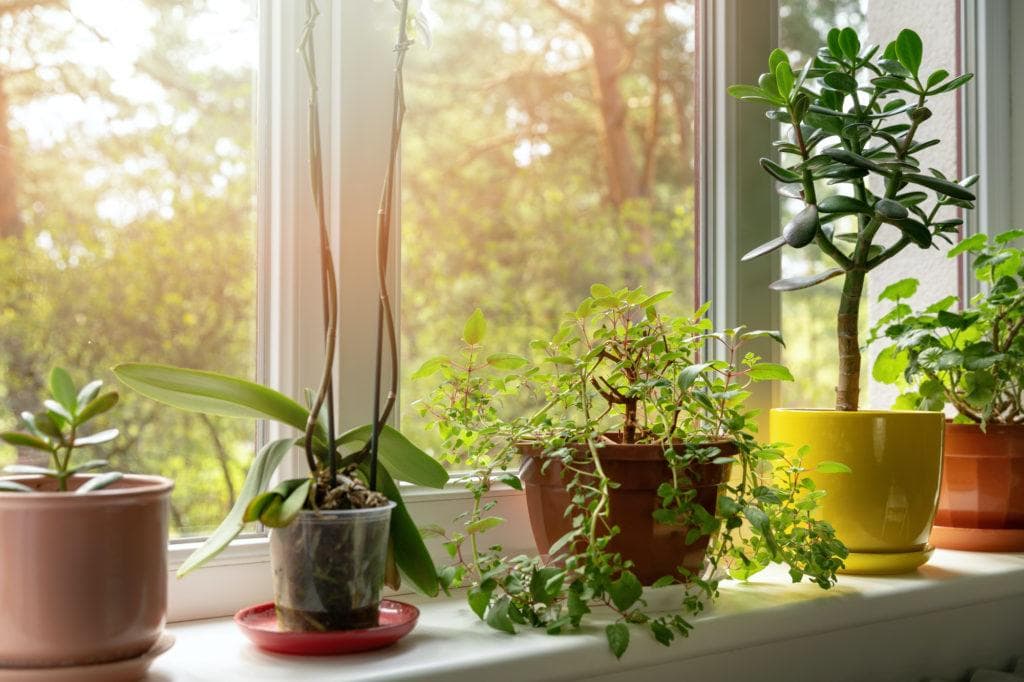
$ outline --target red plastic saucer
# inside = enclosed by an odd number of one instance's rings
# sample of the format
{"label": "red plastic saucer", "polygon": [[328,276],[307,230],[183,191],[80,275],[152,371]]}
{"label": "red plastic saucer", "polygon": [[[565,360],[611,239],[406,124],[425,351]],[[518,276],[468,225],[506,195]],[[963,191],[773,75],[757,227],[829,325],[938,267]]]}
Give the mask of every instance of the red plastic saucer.
{"label": "red plastic saucer", "polygon": [[394,600],[386,599],[381,601],[379,625],[373,628],[340,631],[318,632],[288,632],[279,630],[273,601],[248,607],[235,614],[234,619],[245,635],[260,648],[272,652],[304,656],[323,656],[355,653],[382,648],[395,643],[414,629],[419,616],[419,609],[412,605]]}

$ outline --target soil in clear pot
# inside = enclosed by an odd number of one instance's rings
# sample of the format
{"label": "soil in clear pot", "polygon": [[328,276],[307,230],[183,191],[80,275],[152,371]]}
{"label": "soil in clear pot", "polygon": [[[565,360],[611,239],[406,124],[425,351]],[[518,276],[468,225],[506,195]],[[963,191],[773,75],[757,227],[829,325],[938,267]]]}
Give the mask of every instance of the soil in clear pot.
{"label": "soil in clear pot", "polygon": [[372,628],[378,625],[380,592],[384,582],[391,511],[396,505],[390,501],[385,507],[328,511],[303,511],[289,526],[272,530],[270,541],[278,624],[282,630],[308,632]]}

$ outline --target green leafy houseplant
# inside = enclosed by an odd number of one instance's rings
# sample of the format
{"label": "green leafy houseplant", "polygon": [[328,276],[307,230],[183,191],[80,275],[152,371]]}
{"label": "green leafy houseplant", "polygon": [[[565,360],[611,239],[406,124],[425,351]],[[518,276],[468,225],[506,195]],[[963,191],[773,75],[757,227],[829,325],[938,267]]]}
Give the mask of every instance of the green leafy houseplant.
{"label": "green leafy houseplant", "polygon": [[[449,460],[474,470],[464,483],[473,495],[473,507],[457,519],[455,530],[433,527],[425,530],[441,537],[453,561],[439,571],[443,587],[468,586],[469,607],[493,628],[512,633],[517,624],[543,628],[553,634],[579,627],[595,603],[609,608],[613,619],[605,629],[611,651],[620,657],[628,645],[631,623],[645,626],[663,645],[690,631],[687,615],[700,613],[706,599],[716,597],[723,572],[744,580],[774,562],[788,563],[794,582],[806,576],[824,588],[832,586],[846,552],[829,525],[813,516],[822,495],[806,475],[800,457],[787,457],[780,449],[755,442],[753,412],[743,406],[752,382],[792,379],[787,369],[744,350],[750,340],[767,337],[782,342],[777,332],[734,329],[715,333],[704,316],[707,306],[686,318],[659,314],[656,305],[670,295],[596,285],[550,340],[532,343],[537,362],[515,354],[484,352],[485,319],[478,309],[465,324],[461,353],[431,359],[415,374],[419,379],[438,375],[441,380],[419,408],[437,424]],[[608,448],[651,445],[665,458],[657,465],[668,473],[651,495],[655,523],[683,534],[688,548],[712,542],[705,561],[694,569],[679,565],[653,582],[654,588],[682,582],[688,586],[677,614],[656,616],[646,613],[642,587],[632,560],[616,550],[619,534],[632,532],[616,526],[615,490],[620,484],[606,472]],[[522,450],[542,450],[542,467],[560,467],[570,506],[564,512],[572,527],[551,546],[546,556],[506,556],[501,547],[488,543],[486,533],[506,522],[483,496],[498,481],[520,489],[521,480],[509,471]],[[740,476],[713,483],[711,502],[699,499],[698,471],[711,466],[738,466]],[[503,416],[525,395],[543,406],[527,417]],[[702,360],[708,342],[723,350],[722,360]],[[832,462],[821,464],[822,471],[841,472],[846,467]]]}
{"label": "green leafy houseplant", "polygon": [[894,407],[904,409],[941,410],[948,404],[957,410],[956,422],[972,424],[1024,424],[1024,255],[1022,250],[1011,245],[1012,241],[1024,236],[1024,231],[1015,230],[998,235],[990,241],[985,235],[975,235],[959,243],[948,253],[951,259],[968,252],[974,255],[973,271],[984,290],[972,298],[967,308],[959,311],[954,309],[959,299],[955,296],[945,297],[916,312],[905,301],[916,293],[919,283],[914,279],[905,279],[888,286],[878,299],[894,305],[878,322],[872,331],[871,341],[884,344],[873,367],[873,376],[877,381],[910,387],[898,399]]}
{"label": "green leafy houseplant", "polygon": [[[764,255],[786,246],[800,249],[814,244],[836,265],[818,274],[780,279],[770,286],[777,291],[790,291],[810,287],[837,277],[844,277],[837,319],[839,374],[836,390],[836,410],[857,411],[861,362],[858,321],[866,275],[910,246],[929,249],[939,238],[950,242],[963,220],[938,216],[944,207],[973,208],[972,177],[955,182],[935,168],[923,173],[916,154],[940,143],[940,139],[918,140],[919,126],[933,114],[927,105],[931,97],[952,92],[970,81],[972,74],[953,77],[942,68],[926,76],[921,70],[923,48],[920,36],[907,28],[882,50],[876,45],[862,47],[854,30],[833,28],[828,34],[826,45],[796,73],[784,51],[777,49],[769,55],[769,72],[762,74],[757,85],[733,85],[728,92],[741,100],[770,105],[768,116],[784,125],[786,134],[774,144],[780,152],[796,159],[786,166],[764,157],[760,165],[778,184],[779,194],[801,200],[805,207],[784,227],[782,235],[748,252],[743,261]],[[887,246],[877,240],[884,227],[894,228],[900,237]],[[838,231],[836,221],[847,216],[855,216],[855,229]],[[936,200],[930,210],[923,207],[931,192]]]}
{"label": "green leafy houseplant", "polygon": [[[398,569],[422,592],[433,595],[438,592],[437,574],[421,537],[404,504],[396,480],[432,487],[443,487],[449,476],[442,466],[386,423],[396,398],[393,384],[383,405],[380,400],[383,350],[386,345],[393,370],[397,366],[394,321],[388,297],[386,271],[397,157],[404,107],[402,95],[402,63],[408,46],[408,1],[399,3],[399,39],[396,47],[395,100],[391,139],[391,157],[384,183],[377,229],[379,251],[380,313],[377,332],[378,358],[372,423],[340,433],[336,430],[332,381],[338,332],[338,291],[325,214],[316,64],[312,36],[319,12],[314,2],[307,0],[307,20],[300,49],[310,83],[309,114],[310,139],[309,152],[311,187],[318,224],[324,315],[324,364],[319,389],[307,393],[307,408],[271,388],[240,379],[204,371],[145,364],[121,364],[113,370],[122,383],[151,398],[181,409],[223,416],[270,419],[304,434],[270,442],[259,451],[232,510],[211,537],[179,568],[181,577],[220,553],[239,533],[246,522],[259,521],[272,528],[287,528],[306,510],[324,511],[385,506],[388,499],[396,504],[391,514],[388,583],[397,587]],[[294,446],[303,447],[309,472],[306,477],[282,481],[272,490],[267,490],[277,467]],[[345,598],[349,590],[344,583],[363,579],[357,574],[331,581],[330,590]],[[321,615],[305,615],[306,626],[331,629],[331,619]],[[315,553],[319,556],[344,554],[343,547]]]}
{"label": "green leafy houseplant", "polygon": [[[27,431],[0,433],[0,440],[16,447],[24,447],[48,453],[50,467],[21,464],[8,465],[3,471],[10,475],[41,476],[54,479],[57,484],[57,491],[68,491],[68,479],[78,474],[105,468],[109,465],[106,460],[94,459],[72,466],[72,458],[76,449],[101,445],[117,438],[119,430],[111,429],[85,434],[82,430],[90,421],[112,409],[118,403],[118,392],[112,391],[100,394],[104,382],[95,379],[78,390],[69,374],[64,368],[54,367],[48,380],[52,398],[44,400],[43,409],[35,414],[26,411],[20,415]],[[109,472],[93,477],[76,489],[74,494],[83,494],[102,489],[121,479],[124,475],[119,472]],[[33,488],[16,481],[0,479],[0,492],[32,492]]]}

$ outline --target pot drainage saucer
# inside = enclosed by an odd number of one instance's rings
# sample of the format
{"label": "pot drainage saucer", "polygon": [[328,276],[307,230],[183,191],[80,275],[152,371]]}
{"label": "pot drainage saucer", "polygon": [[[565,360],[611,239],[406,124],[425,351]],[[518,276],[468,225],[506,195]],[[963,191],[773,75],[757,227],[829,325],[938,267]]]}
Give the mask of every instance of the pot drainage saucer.
{"label": "pot drainage saucer", "polygon": [[896,574],[912,572],[929,560],[934,552],[934,547],[928,545],[924,549],[910,552],[885,553],[857,552],[851,551],[845,562],[845,568],[839,572],[844,574],[883,575]]}
{"label": "pot drainage saucer", "polygon": [[946,549],[982,552],[1024,552],[1024,529],[991,529],[956,527],[950,527],[935,525],[932,532],[931,539],[935,546]]}
{"label": "pot drainage saucer", "polygon": [[419,616],[419,610],[413,605],[385,598],[380,604],[379,626],[373,628],[338,631],[314,632],[301,632],[281,631],[278,627],[274,603],[270,602],[245,608],[236,614],[234,620],[246,636],[259,648],[276,653],[306,656],[323,656],[355,653],[382,648],[395,643],[414,629]]}
{"label": "pot drainage saucer", "polygon": [[134,682],[143,678],[154,660],[172,647],[175,641],[174,635],[164,632],[153,646],[144,653],[133,658],[96,664],[67,666],[44,668],[14,668],[0,667],[0,682]]}

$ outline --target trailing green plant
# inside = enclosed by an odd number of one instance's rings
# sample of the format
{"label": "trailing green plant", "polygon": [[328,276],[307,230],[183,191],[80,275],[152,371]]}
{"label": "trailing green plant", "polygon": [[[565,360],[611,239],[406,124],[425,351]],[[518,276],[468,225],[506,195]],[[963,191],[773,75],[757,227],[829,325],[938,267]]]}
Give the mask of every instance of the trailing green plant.
{"label": "trailing green plant", "polygon": [[[814,517],[824,491],[815,487],[802,463],[803,452],[791,458],[780,447],[759,445],[754,436],[756,411],[744,407],[752,382],[793,380],[786,367],[765,361],[745,348],[751,340],[766,338],[782,343],[779,333],[741,328],[713,332],[704,307],[688,317],[667,317],[656,306],[670,295],[596,285],[550,340],[532,342],[532,358],[508,353],[487,353],[483,344],[487,324],[479,309],[466,322],[459,354],[429,359],[415,375],[441,379],[419,408],[437,426],[449,460],[473,471],[464,481],[474,500],[471,509],[456,519],[454,530],[432,527],[424,530],[440,537],[453,562],[439,570],[443,588],[466,586],[470,608],[490,626],[512,634],[518,625],[536,626],[554,634],[579,627],[595,603],[609,608],[612,618],[605,631],[611,650],[620,657],[630,642],[629,624],[643,625],[663,645],[690,632],[689,616],[702,612],[706,600],[715,598],[723,575],[746,580],[772,563],[786,563],[795,583],[806,577],[826,589],[831,587],[847,553],[829,524]],[[661,506],[653,513],[658,524],[688,528],[687,544],[711,536],[706,567],[699,575],[681,567],[654,585],[686,584],[679,613],[655,616],[646,612],[642,587],[629,561],[608,547],[620,530],[610,522],[610,491],[617,486],[602,470],[600,452],[609,443],[660,444],[672,476],[656,490]],[[511,470],[523,445],[543,448],[547,462],[560,462],[565,471],[573,530],[553,544],[548,557],[505,555],[502,546],[487,542],[487,533],[505,522],[485,493],[498,482],[520,489],[521,483]],[[719,486],[717,508],[709,512],[696,500],[692,470],[703,463],[739,466],[739,476]],[[527,416],[506,416],[507,403],[529,395],[542,407]],[[842,464],[823,462],[818,468],[826,473],[846,471]],[[704,358],[708,343],[721,350],[721,359]],[[725,444],[734,442],[738,454],[726,455]]]}
{"label": "trailing green plant", "polygon": [[973,273],[983,288],[962,311],[955,309],[959,301],[957,296],[947,296],[916,312],[907,302],[916,292],[920,283],[911,277],[892,284],[881,293],[878,300],[891,302],[894,306],[880,318],[873,329],[870,341],[884,344],[873,366],[873,377],[879,382],[907,387],[893,406],[898,409],[940,410],[951,404],[957,411],[955,422],[985,424],[1024,424],[1024,254],[1024,250],[1011,246],[1011,242],[1024,236],[1024,231],[1012,230],[989,239],[985,234],[975,235],[957,244],[948,254],[951,259],[968,253],[973,255]]}
{"label": "trailing green plant", "polygon": [[[382,366],[386,345],[395,382],[397,362],[393,315],[387,293],[387,257],[378,258],[380,297],[377,337],[376,390],[372,400],[373,422],[341,433],[336,430],[332,377],[335,365],[338,330],[338,292],[326,216],[318,98],[318,82],[313,37],[319,11],[314,0],[306,0],[306,18],[300,49],[310,88],[308,106],[310,183],[317,222],[323,300],[324,360],[319,389],[307,392],[307,408],[269,387],[216,373],[158,365],[130,363],[114,367],[114,374],[129,387],[150,398],[178,408],[212,415],[268,419],[300,431],[304,435],[271,441],[258,452],[232,509],[216,531],[181,566],[177,575],[183,576],[217,555],[241,532],[246,522],[259,521],[272,528],[289,525],[303,509],[339,509],[386,504],[378,492],[397,504],[391,514],[389,584],[397,588],[398,568],[422,592],[433,595],[439,591],[435,567],[401,497],[396,480],[432,487],[443,487],[449,476],[441,465],[386,423],[396,398],[393,382],[383,405],[380,398]],[[379,253],[387,254],[392,220],[391,211],[401,127],[405,109],[402,91],[402,63],[410,45],[408,0],[396,3],[399,15],[390,157],[383,188],[377,230]],[[274,473],[286,454],[297,445],[304,450],[309,475],[280,482],[273,490],[267,490]]]}
{"label": "trailing green plant", "polygon": [[[0,440],[16,447],[29,448],[48,453],[50,467],[21,464],[8,465],[3,470],[4,474],[41,476],[56,479],[58,491],[66,492],[68,479],[78,474],[103,469],[108,466],[107,460],[95,459],[72,466],[72,458],[76,449],[101,445],[113,440],[119,436],[118,429],[108,429],[87,434],[82,430],[90,421],[112,409],[118,403],[119,395],[115,390],[100,394],[104,382],[95,379],[78,390],[67,370],[55,366],[49,376],[50,398],[43,400],[43,409],[33,414],[27,411],[19,415],[27,430],[0,433]],[[75,490],[75,494],[84,494],[105,488],[123,477],[121,472],[107,472],[92,477]],[[0,479],[0,492],[33,492],[33,488],[17,481]]]}
{"label": "trailing green plant", "polygon": [[[941,142],[937,139],[918,140],[919,126],[931,117],[929,98],[955,91],[972,79],[972,73],[953,77],[943,68],[926,75],[921,70],[923,45],[915,31],[905,29],[881,51],[877,45],[862,46],[855,30],[834,28],[827,34],[827,44],[796,73],[782,49],[771,52],[768,72],[761,75],[757,85],[733,85],[728,92],[737,99],[769,105],[768,117],[782,124],[785,133],[773,146],[796,160],[786,166],[764,157],[760,165],[778,184],[779,194],[803,201],[805,207],[783,228],[782,235],[748,252],[742,260],[750,260],[786,246],[800,249],[813,244],[836,265],[821,273],[783,278],[770,285],[773,290],[790,291],[811,287],[839,276],[844,279],[837,319],[839,374],[836,390],[836,410],[857,411],[861,368],[859,325],[860,306],[866,275],[910,246],[929,248],[939,239],[950,241],[963,220],[939,217],[943,207],[973,208],[972,177],[955,182],[935,168],[924,174],[916,154]],[[857,218],[854,231],[835,230],[836,221],[848,215]],[[887,225],[900,235],[886,246],[878,238]],[[924,207],[931,191],[936,200],[930,209]],[[847,191],[825,190],[835,185]]]}

